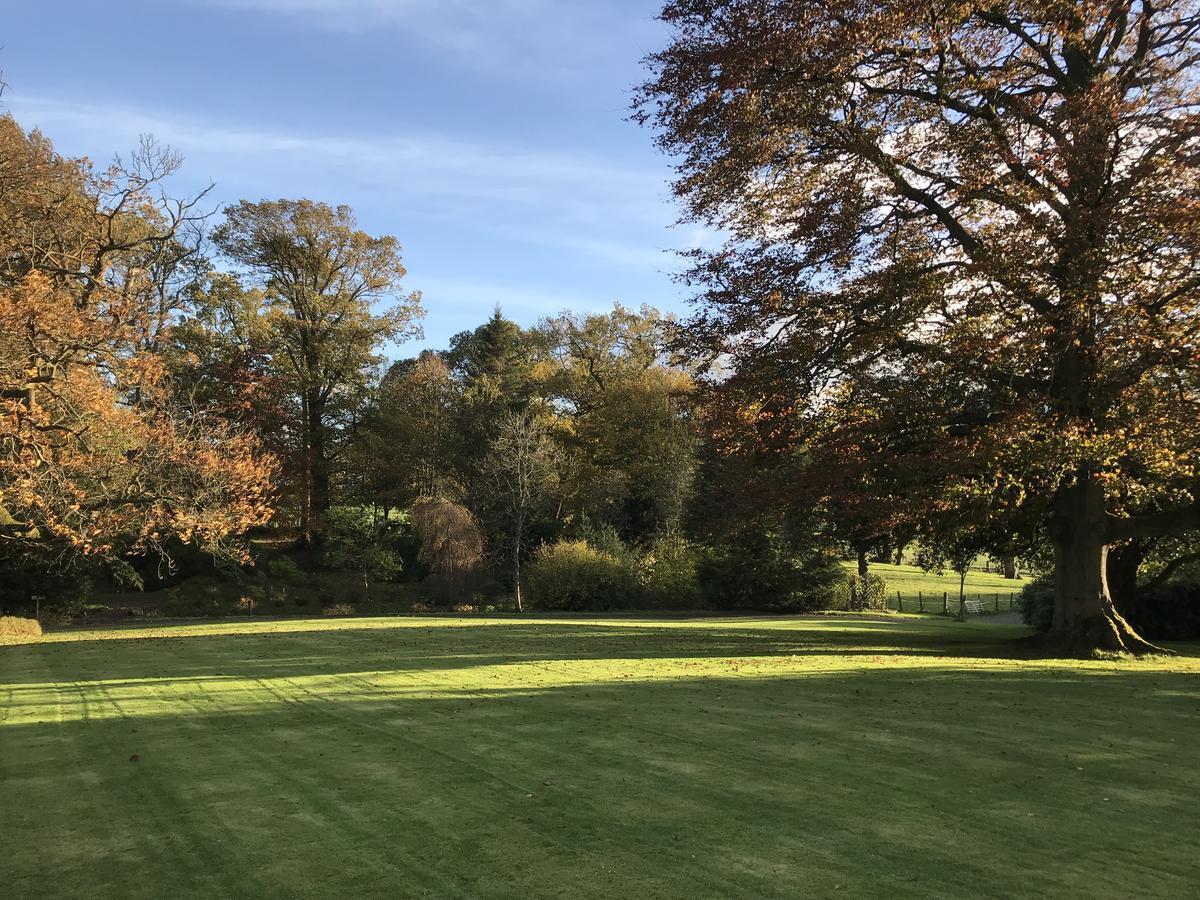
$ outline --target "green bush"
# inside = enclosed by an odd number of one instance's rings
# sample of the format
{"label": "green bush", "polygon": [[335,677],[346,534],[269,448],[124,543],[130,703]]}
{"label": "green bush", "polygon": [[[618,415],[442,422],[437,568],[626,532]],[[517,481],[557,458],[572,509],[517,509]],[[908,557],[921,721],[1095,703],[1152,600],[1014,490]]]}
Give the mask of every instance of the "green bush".
{"label": "green bush", "polygon": [[857,574],[849,574],[838,584],[833,592],[833,602],[830,606],[831,609],[851,611],[885,611],[889,609],[887,599],[887,582],[882,576],[870,574],[864,577]]}
{"label": "green bush", "polygon": [[694,609],[701,601],[698,573],[699,556],[695,550],[684,538],[674,536],[657,539],[639,562],[640,578],[644,604],[652,608]]}
{"label": "green bush", "polygon": [[576,538],[585,542],[591,547],[616,559],[630,572],[636,572],[639,566],[639,556],[635,549],[626,544],[615,527],[606,523],[598,524],[587,522],[577,531]]}
{"label": "green bush", "polygon": [[594,548],[585,541],[561,541],[539,548],[526,571],[526,588],[531,605],[542,608],[575,611],[618,609],[633,606],[637,598],[637,580],[629,566],[611,554]]}
{"label": "green bush", "polygon": [[1131,623],[1146,639],[1169,641],[1191,641],[1200,640],[1200,582],[1186,577],[1177,579],[1147,590],[1139,591],[1128,609],[1121,611]]}
{"label": "green bush", "polygon": [[702,595],[707,604],[720,609],[783,612],[803,612],[829,608],[834,598],[836,586],[844,579],[844,572],[836,556],[819,548],[799,546],[785,537],[781,530],[747,527],[708,548],[700,560],[698,571]]}
{"label": "green bush", "polygon": [[294,560],[286,556],[280,556],[269,561],[266,565],[267,574],[272,578],[288,584],[303,584],[307,579],[307,575]]}
{"label": "green bush", "polygon": [[322,545],[321,564],[332,569],[360,571],[380,580],[389,581],[398,578],[403,569],[402,558],[385,529],[387,523],[378,527],[370,511],[364,507],[334,507],[326,513],[327,531]]}
{"label": "green bush", "polygon": [[1038,576],[1024,585],[1018,599],[1022,618],[1025,624],[1045,633],[1051,628],[1053,621],[1055,591],[1052,576]]}
{"label": "green bush", "polygon": [[37,619],[26,618],[15,616],[0,616],[0,636],[7,637],[34,637],[41,636],[43,632],[41,624]]}

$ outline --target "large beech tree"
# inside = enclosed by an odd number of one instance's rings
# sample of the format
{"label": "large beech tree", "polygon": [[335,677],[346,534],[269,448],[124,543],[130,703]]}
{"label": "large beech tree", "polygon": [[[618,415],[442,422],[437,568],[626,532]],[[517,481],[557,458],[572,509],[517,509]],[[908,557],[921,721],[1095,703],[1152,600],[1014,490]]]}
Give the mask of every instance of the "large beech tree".
{"label": "large beech tree", "polygon": [[674,30],[673,43],[650,59],[652,74],[639,93],[637,115],[659,129],[661,147],[679,157],[676,191],[691,219],[725,229],[731,238],[721,251],[697,256],[692,278],[705,289],[687,338],[693,352],[728,353],[735,379],[809,404],[834,382],[891,370],[954,384],[963,398],[986,408],[968,442],[982,473],[990,467],[1024,483],[1024,511],[1035,505],[1055,549],[1056,599],[1054,634],[1074,648],[1148,649],[1113,606],[1104,572],[1109,547],[1125,539],[1199,528],[1197,330],[1200,325],[1197,63],[1199,19],[1194,2],[945,2],[941,0],[677,0],[662,13]]}

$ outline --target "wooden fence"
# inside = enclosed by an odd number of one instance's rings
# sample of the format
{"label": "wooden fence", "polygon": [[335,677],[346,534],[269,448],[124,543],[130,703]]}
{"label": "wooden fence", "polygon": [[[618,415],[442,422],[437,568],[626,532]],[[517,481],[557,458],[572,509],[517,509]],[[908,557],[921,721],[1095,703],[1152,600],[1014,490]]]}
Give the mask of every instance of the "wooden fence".
{"label": "wooden fence", "polygon": [[[905,598],[898,589],[895,595],[895,605],[889,598],[889,607],[902,612],[913,612],[951,614],[958,614],[962,602],[968,614],[983,614],[1016,611],[1019,607],[1016,593],[966,593],[961,600],[957,594],[951,596],[947,590],[940,595],[918,591],[918,596],[915,600],[910,596]],[[971,608],[976,602],[979,608],[978,612],[973,612]]]}

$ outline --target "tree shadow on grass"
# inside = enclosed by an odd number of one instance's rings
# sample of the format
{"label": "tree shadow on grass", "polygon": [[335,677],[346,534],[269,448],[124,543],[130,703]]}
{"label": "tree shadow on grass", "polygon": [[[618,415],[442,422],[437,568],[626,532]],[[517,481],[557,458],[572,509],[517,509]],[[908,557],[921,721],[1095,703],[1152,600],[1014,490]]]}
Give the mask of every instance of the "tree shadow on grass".
{"label": "tree shadow on grass", "polygon": [[[177,702],[166,712],[104,706],[109,687],[90,687],[90,719],[71,707],[65,720],[2,725],[7,847],[0,871],[19,896],[68,895],[149,896],[172,888],[180,896],[280,896],[358,894],[755,896],[870,892],[909,895],[1125,893],[1186,894],[1191,840],[1200,822],[1192,800],[1200,783],[1192,758],[1199,734],[1200,679],[1188,673],[1027,669],[973,670],[947,664],[918,669],[869,668],[773,677],[691,677],[547,685],[462,681],[463,670],[442,670],[424,686],[399,692],[347,678],[318,686],[245,683],[209,697],[186,677],[164,673],[162,689]],[[316,665],[309,676],[341,671]]]}
{"label": "tree shadow on grass", "polygon": [[230,632],[189,630],[190,626],[118,631],[114,637],[28,644],[0,649],[0,659],[7,663],[4,681],[27,683],[48,679],[38,669],[48,668],[56,681],[65,670],[75,676],[67,680],[141,678],[164,670],[174,677],[226,675],[238,677],[286,677],[310,674],[363,671],[372,668],[409,671],[511,664],[543,660],[770,658],[793,656],[952,656],[972,659],[1013,657],[1020,647],[1007,639],[1009,630],[936,628],[858,620],[825,619],[790,628],[771,621],[764,627],[741,626],[728,620],[666,625],[511,621],[447,625],[410,621],[389,628],[391,620],[377,620],[369,627],[357,627],[343,620],[334,628],[288,623],[287,630]]}
{"label": "tree shadow on grass", "polygon": [[[806,620],[790,628],[785,621],[759,620],[760,628],[729,619],[660,624],[501,620],[444,625],[435,620],[372,620],[370,627],[340,619],[332,629],[324,622],[257,623],[266,628],[282,623],[287,630],[247,631],[192,630],[192,625],[116,632],[121,637],[38,643],[0,648],[0,685],[103,681],[111,685],[143,679],[283,678],[375,672],[420,673],[559,661],[660,660],[703,662],[718,659],[771,661],[790,657],[824,659],[843,657],[869,664],[904,657],[960,659],[967,664],[983,661],[1031,659],[1029,646],[1013,636],[1027,634],[1023,629],[866,620],[827,618]],[[1200,644],[1178,647],[1184,657],[1200,655]]]}

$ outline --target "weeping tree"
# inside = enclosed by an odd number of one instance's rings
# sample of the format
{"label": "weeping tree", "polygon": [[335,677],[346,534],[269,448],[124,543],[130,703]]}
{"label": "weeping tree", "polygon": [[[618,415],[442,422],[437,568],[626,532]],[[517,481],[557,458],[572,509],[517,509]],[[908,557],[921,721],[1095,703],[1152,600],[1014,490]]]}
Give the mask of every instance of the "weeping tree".
{"label": "weeping tree", "polygon": [[419,559],[452,590],[461,590],[481,569],[484,562],[484,541],[476,519],[470,511],[460,504],[442,498],[426,497],[417,501],[410,510],[411,519],[421,539]]}
{"label": "weeping tree", "polygon": [[730,385],[812,409],[833,384],[892,374],[955,388],[942,422],[952,437],[939,457],[959,470],[974,463],[979,491],[999,483],[1044,530],[1055,548],[1054,640],[1073,649],[1151,650],[1114,608],[1104,573],[1109,546],[1131,538],[1180,533],[1200,527],[1197,337],[1200,315],[1197,53],[1200,18],[1191,2],[957,2],[953,0],[676,0],[661,13],[674,32],[670,45],[649,59],[651,74],[637,96],[635,114],[679,162],[675,191],[689,220],[724,230],[729,241],[715,253],[696,252],[689,280],[698,290],[699,311],[683,334],[685,350],[726,360]]}

